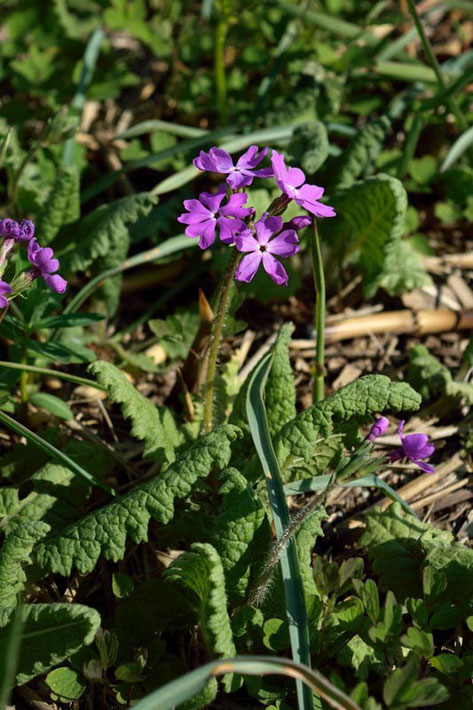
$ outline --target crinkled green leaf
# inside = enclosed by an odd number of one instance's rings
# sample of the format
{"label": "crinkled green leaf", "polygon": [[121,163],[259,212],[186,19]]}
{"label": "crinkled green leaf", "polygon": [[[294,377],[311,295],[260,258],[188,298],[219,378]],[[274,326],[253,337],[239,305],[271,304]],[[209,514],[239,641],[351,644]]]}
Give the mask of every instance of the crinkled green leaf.
{"label": "crinkled green leaf", "polygon": [[473,385],[467,382],[463,382],[454,380],[450,370],[444,365],[434,356],[430,354],[425,346],[418,344],[412,349],[408,376],[411,383],[422,395],[427,400],[431,393],[438,394],[443,394],[454,397],[458,397],[466,400],[469,404],[473,404]]}
{"label": "crinkled green leaf", "polygon": [[402,294],[415,288],[421,288],[432,283],[432,280],[423,264],[421,254],[413,248],[411,240],[395,240],[387,243],[384,252],[384,260],[383,273],[379,281],[379,286],[383,288],[392,295]]}
{"label": "crinkled green leaf", "polygon": [[80,205],[79,192],[80,186],[78,168],[74,165],[59,167],[56,176],[51,192],[36,220],[36,234],[40,243],[44,246],[51,243],[61,228],[76,222],[80,215]]}
{"label": "crinkled green leaf", "polygon": [[283,425],[294,418],[296,414],[296,395],[293,372],[289,358],[289,348],[294,327],[290,322],[282,326],[273,349],[274,354],[271,368],[265,390],[265,404],[267,412],[268,424],[271,436],[275,436],[281,429]]}
{"label": "crinkled green leaf", "polygon": [[123,244],[129,245],[129,225],[137,221],[142,216],[148,214],[157,199],[147,193],[140,193],[119,199],[110,204],[100,206],[80,221],[79,225],[70,237],[73,243],[70,247],[65,259],[72,271],[82,271],[88,268],[99,259],[118,249],[123,254]]}
{"label": "crinkled green leaf", "polygon": [[157,477],[145,482],[106,506],[92,512],[76,523],[50,536],[37,546],[34,558],[42,568],[65,575],[69,574],[74,566],[83,574],[92,570],[101,554],[114,561],[122,559],[125,553],[127,536],[137,543],[148,541],[148,522],[152,518],[164,524],[168,523],[174,515],[174,499],[185,498],[199,479],[207,477],[211,471],[223,469],[229,462],[231,442],[239,436],[239,430],[232,426],[226,425],[215,430],[198,441]]}
{"label": "crinkled green leaf", "polygon": [[[223,566],[217,550],[210,544],[196,543],[191,546],[192,551],[181,554],[170,566],[166,572],[166,579],[173,581],[177,581],[183,584],[194,592],[200,600],[199,615],[201,630],[208,652],[219,657],[233,657],[236,653],[229,616],[227,610],[227,604]],[[227,692],[237,689],[241,684],[241,679],[232,675],[224,677],[224,682]]]}
{"label": "crinkled green leaf", "polygon": [[106,388],[108,395],[112,402],[121,404],[124,417],[132,420],[131,433],[137,438],[145,442],[145,455],[163,456],[166,461],[171,462],[175,460],[175,448],[182,442],[170,410],[164,407],[158,408],[148,399],[141,395],[122,372],[112,364],[104,361],[97,361],[90,366],[89,370],[96,378],[98,382]]}
{"label": "crinkled green leaf", "polygon": [[325,229],[329,237],[344,255],[345,259],[357,257],[364,276],[363,282],[367,296],[371,297],[389,272],[385,264],[385,259],[388,247],[392,249],[392,244],[400,240],[404,234],[407,205],[406,191],[399,180],[389,175],[382,173],[357,183],[333,195],[331,202],[335,208],[338,216],[335,224],[328,225]]}
{"label": "crinkled green leaf", "polygon": [[319,121],[312,121],[314,122],[305,123],[295,127],[289,148],[289,151],[292,157],[291,163],[300,166],[307,175],[314,175],[321,167],[329,155],[329,143],[327,131],[325,124]]}
{"label": "crinkled green leaf", "polygon": [[[36,676],[44,673],[54,666],[62,662],[78,651],[82,646],[91,644],[100,625],[100,614],[94,609],[80,604],[54,603],[52,604],[29,604],[22,607],[21,612],[24,623],[21,636],[21,645],[19,662],[17,670],[16,682],[21,685],[27,682]],[[0,632],[0,654],[4,652],[5,632]]]}
{"label": "crinkled green leaf", "polygon": [[27,577],[22,568],[31,564],[31,555],[34,544],[50,530],[49,526],[40,522],[31,522],[20,526],[5,539],[0,551],[0,627],[4,627],[8,622],[12,613],[18,602],[18,595],[24,588]]}
{"label": "crinkled green leaf", "polygon": [[231,604],[238,604],[244,600],[252,570],[258,574],[271,545],[271,534],[268,520],[260,500],[243,476],[235,469],[228,469],[221,474],[224,481],[218,492],[222,497],[222,511],[216,520],[212,541],[219,553],[225,574],[226,586]]}
{"label": "crinkled green leaf", "polygon": [[366,123],[352,140],[348,148],[344,150],[342,157],[337,166],[336,175],[337,180],[336,185],[337,188],[347,188],[351,186],[357,178],[364,175],[373,170],[377,158],[383,147],[384,142],[391,126],[389,119],[385,116],[381,116]]}
{"label": "crinkled green leaf", "polygon": [[[404,515],[399,503],[393,503],[384,512],[375,507],[366,513],[366,530],[359,543],[366,548],[374,569],[379,576],[381,589],[391,589],[398,599],[404,599],[408,596],[415,597],[422,597],[422,585],[421,568],[427,562],[438,569],[448,570],[449,564],[461,550],[465,550],[471,565],[470,575],[473,570],[473,551],[460,545],[453,544],[453,537],[451,533],[440,529],[430,524],[424,523],[410,515]],[[432,554],[433,561],[429,560]]]}
{"label": "crinkled green leaf", "polygon": [[322,474],[335,463],[343,450],[345,431],[342,426],[349,421],[351,430],[369,421],[375,414],[387,411],[412,411],[418,409],[422,398],[408,384],[393,382],[387,377],[382,375],[367,375],[344,387],[323,401],[310,407],[284,426],[276,438],[275,447],[285,480],[290,480],[288,465],[301,460],[310,463],[312,475]]}
{"label": "crinkled green leaf", "polygon": [[301,526],[296,536],[296,543],[304,593],[306,597],[317,594],[317,590],[312,571],[312,550],[315,545],[317,537],[323,536],[323,531],[321,525],[323,520],[328,517],[326,510],[320,505]]}

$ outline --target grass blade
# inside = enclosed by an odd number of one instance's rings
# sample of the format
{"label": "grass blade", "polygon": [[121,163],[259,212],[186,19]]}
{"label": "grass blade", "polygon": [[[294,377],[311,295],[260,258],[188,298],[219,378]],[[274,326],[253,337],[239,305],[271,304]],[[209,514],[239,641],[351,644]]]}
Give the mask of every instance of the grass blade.
{"label": "grass blade", "polygon": [[[98,28],[92,34],[88,42],[84,53],[82,70],[74,98],[72,102],[72,107],[81,113],[85,102],[87,88],[91,82],[95,67],[105,35],[102,29]],[[74,154],[76,142],[75,137],[71,137],[64,143],[63,160],[63,165],[71,165],[74,161]]]}
{"label": "grass blade", "polygon": [[5,632],[6,636],[5,647],[6,652],[0,658],[0,709],[8,708],[8,702],[12,688],[15,684],[15,680],[17,665],[21,642],[21,634],[23,626],[23,622],[21,612],[21,605],[19,605],[9,622]]}
{"label": "grass blade", "polygon": [[197,138],[208,135],[209,131],[199,128],[156,119],[152,119],[134,125],[122,132],[113,136],[112,140],[123,139],[127,139],[158,131],[185,138]]}
{"label": "grass blade", "polygon": [[65,380],[75,384],[88,386],[103,391],[107,389],[96,382],[88,378],[84,378],[60,371],[47,368],[39,367],[22,363],[13,363],[5,361],[0,361],[0,368],[14,369],[34,373]]}
{"label": "grass blade", "polygon": [[450,168],[473,143],[473,125],[461,135],[455,142],[449,151],[444,162],[442,164],[440,172],[444,172]]}
{"label": "grass blade", "polygon": [[99,487],[113,497],[116,496],[116,492],[106,484],[96,478],[67,455],[34,432],[29,429],[12,418],[4,412],[0,410],[0,422],[19,435],[24,437],[29,441],[48,454],[55,460],[59,462],[68,468],[74,473],[84,478],[94,485]]}
{"label": "grass blade", "polygon": [[[291,521],[281,478],[279,467],[270,436],[263,396],[266,382],[272,363],[273,356],[270,352],[260,362],[251,378],[248,389],[246,405],[248,420],[252,436],[265,476],[277,537],[281,538]],[[295,541],[292,537],[280,555],[281,566],[285,592],[286,611],[288,619],[292,656],[295,661],[310,667],[310,655],[307,613]],[[300,710],[313,710],[313,698],[309,688],[298,681],[296,686]]]}
{"label": "grass blade", "polygon": [[[354,488],[359,487],[374,487],[383,491],[388,498],[399,503],[404,510],[406,512],[417,518],[416,514],[403,498],[390,486],[383,480],[374,474],[370,474],[351,481],[338,484],[342,487]],[[325,474],[320,476],[296,481],[289,483],[284,486],[285,495],[296,495],[308,492],[312,492],[324,490],[332,478],[331,474]]]}
{"label": "grass blade", "polygon": [[312,691],[318,694],[335,710],[360,710],[359,706],[341,691],[330,683],[323,675],[301,664],[296,663],[285,658],[260,656],[241,656],[234,658],[216,660],[196,669],[156,690],[134,706],[135,710],[172,710],[184,702],[190,699],[203,688],[210,679],[230,672],[245,675],[282,675],[293,678],[302,682]]}

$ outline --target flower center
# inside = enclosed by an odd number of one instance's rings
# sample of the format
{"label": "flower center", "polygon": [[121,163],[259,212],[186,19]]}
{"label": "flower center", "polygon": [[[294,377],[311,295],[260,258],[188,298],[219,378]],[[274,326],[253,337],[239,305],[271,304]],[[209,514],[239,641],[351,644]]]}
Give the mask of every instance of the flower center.
{"label": "flower center", "polygon": [[293,199],[297,196],[298,192],[297,188],[296,188],[292,186],[287,186],[286,190],[286,194],[292,198]]}
{"label": "flower center", "polygon": [[265,245],[260,245],[259,249],[262,253],[263,252],[267,251],[267,246]]}

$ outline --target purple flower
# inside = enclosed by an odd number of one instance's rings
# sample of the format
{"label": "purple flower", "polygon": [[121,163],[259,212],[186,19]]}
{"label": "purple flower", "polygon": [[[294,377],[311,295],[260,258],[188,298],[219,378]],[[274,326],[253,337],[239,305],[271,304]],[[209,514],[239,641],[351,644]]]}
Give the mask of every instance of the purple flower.
{"label": "purple flower", "polygon": [[[236,269],[235,278],[240,281],[249,282],[253,279],[262,261],[265,270],[277,285],[287,285],[288,275],[280,262],[276,259],[274,255],[284,258],[292,256],[299,251],[299,244],[296,232],[291,229],[281,231],[283,224],[282,218],[278,216],[270,216],[264,212],[262,217],[254,224],[256,235],[249,228],[236,235],[235,242],[237,249],[242,252],[247,252]],[[272,240],[271,236],[278,234]]]}
{"label": "purple flower", "polygon": [[7,218],[0,220],[0,236],[7,238],[19,239],[20,231],[20,225],[16,221],[12,219]]}
{"label": "purple flower", "polygon": [[366,438],[369,442],[374,442],[376,438],[382,435],[386,431],[389,426],[389,420],[383,416],[376,420]]}
{"label": "purple flower", "polygon": [[48,286],[58,293],[64,293],[67,286],[67,281],[58,274],[54,273],[59,269],[59,263],[58,259],[54,258],[54,252],[50,247],[42,248],[37,242],[35,237],[28,242],[28,250],[27,255],[29,262],[34,266],[31,276],[35,278],[41,275]]}
{"label": "purple flower", "polygon": [[22,220],[19,226],[19,233],[15,240],[20,241],[28,241],[33,238],[35,230],[35,224],[30,220]]}
{"label": "purple flower", "polygon": [[299,231],[310,225],[312,222],[312,218],[308,215],[300,215],[302,216],[297,216],[292,219],[288,222],[283,224],[283,229],[291,229]]}
{"label": "purple flower", "polygon": [[297,204],[313,214],[317,217],[330,217],[337,216],[333,208],[318,201],[322,196],[324,192],[324,188],[305,183],[305,175],[303,171],[298,168],[291,167],[286,168],[284,156],[273,150],[271,161],[278,186],[287,197],[294,200]]}
{"label": "purple flower", "polygon": [[426,459],[434,453],[435,448],[433,444],[429,442],[427,434],[412,434],[403,436],[402,432],[405,424],[404,420],[399,423],[398,431],[401,441],[401,446],[389,455],[389,461],[396,461],[404,457],[408,459],[426,473],[432,473],[435,471],[434,466],[423,462],[423,459]]}
{"label": "purple flower", "polygon": [[188,213],[184,213],[178,217],[178,222],[190,225],[185,229],[185,234],[190,237],[200,237],[199,245],[201,249],[206,249],[214,242],[216,226],[218,227],[220,239],[226,244],[233,244],[236,232],[245,228],[245,223],[241,220],[253,213],[252,208],[242,206],[248,201],[245,193],[232,194],[225,205],[221,205],[226,193],[225,184],[214,194],[204,192],[199,195],[199,199],[184,200],[184,206]]}
{"label": "purple flower", "polygon": [[2,280],[0,280],[0,308],[6,308],[8,305],[8,301],[6,297],[7,294],[11,294],[12,292],[12,288],[9,284]]}
{"label": "purple flower", "polygon": [[274,174],[272,168],[255,169],[258,164],[263,160],[267,153],[268,149],[267,147],[258,152],[258,146],[251,146],[238,160],[235,166],[229,153],[220,148],[212,147],[207,154],[202,150],[198,157],[194,159],[193,163],[199,170],[213,172],[228,175],[227,182],[233,189],[236,189],[251,185],[254,177],[271,178]]}

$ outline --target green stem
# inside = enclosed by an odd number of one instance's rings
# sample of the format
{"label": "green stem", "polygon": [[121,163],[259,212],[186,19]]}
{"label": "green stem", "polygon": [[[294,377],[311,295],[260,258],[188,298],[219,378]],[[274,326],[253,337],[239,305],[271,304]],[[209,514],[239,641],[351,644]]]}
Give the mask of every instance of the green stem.
{"label": "green stem", "polygon": [[[441,68],[434,53],[430,43],[426,35],[421,21],[413,0],[407,0],[408,6],[425,52],[432,68],[435,73],[441,91],[446,92],[448,88],[445,81]],[[450,110],[455,117],[460,128],[464,131],[468,129],[468,124],[460,108],[457,104],[456,99],[448,94],[445,100]]]}
{"label": "green stem", "polygon": [[214,57],[214,66],[216,89],[220,123],[223,126],[227,125],[228,121],[227,92],[224,55],[226,35],[227,35],[229,24],[226,16],[222,16],[219,20],[215,32]]}
{"label": "green stem", "polygon": [[85,385],[102,391],[106,391],[106,388],[102,386],[90,379],[72,375],[56,370],[29,365],[25,363],[13,363],[4,361],[0,361],[0,368],[4,367],[4,368],[20,370],[31,373],[40,374],[61,379],[80,385]]}
{"label": "green stem", "polygon": [[21,358],[21,366],[22,372],[20,378],[20,394],[22,403],[25,408],[28,400],[28,391],[27,387],[28,383],[28,370],[23,366],[27,365],[27,350],[26,346],[23,350]]}
{"label": "green stem", "polygon": [[313,396],[314,402],[319,402],[323,400],[325,396],[325,387],[324,383],[325,369],[324,365],[325,353],[325,300],[326,296],[325,287],[325,281],[320,240],[316,221],[314,218],[313,223],[313,238],[311,242],[314,282],[316,294],[315,315],[316,339],[316,357],[315,372],[313,390]]}
{"label": "green stem", "polygon": [[235,273],[241,254],[235,249],[234,253],[229,264],[220,286],[217,311],[213,324],[211,337],[204,394],[204,432],[208,433],[212,430],[213,424],[213,409],[214,391],[217,369],[218,356],[223,332],[223,328],[228,305],[229,297]]}

